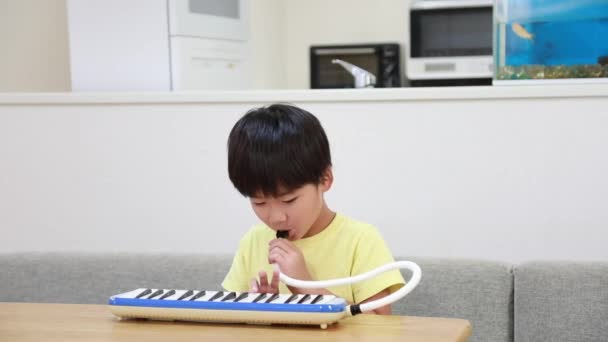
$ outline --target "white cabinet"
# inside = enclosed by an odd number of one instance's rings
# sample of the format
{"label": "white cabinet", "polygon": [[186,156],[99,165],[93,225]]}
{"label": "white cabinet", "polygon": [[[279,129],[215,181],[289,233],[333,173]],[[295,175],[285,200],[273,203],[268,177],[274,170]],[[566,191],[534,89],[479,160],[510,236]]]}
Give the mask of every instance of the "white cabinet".
{"label": "white cabinet", "polygon": [[173,36],[182,36],[201,37],[241,41],[246,40],[248,33],[248,20],[244,20],[248,17],[248,2],[241,0],[169,0],[170,16],[170,34]]}
{"label": "white cabinet", "polygon": [[180,90],[218,90],[245,89],[250,88],[248,0],[68,0],[68,23],[72,88],[75,91],[157,91]]}

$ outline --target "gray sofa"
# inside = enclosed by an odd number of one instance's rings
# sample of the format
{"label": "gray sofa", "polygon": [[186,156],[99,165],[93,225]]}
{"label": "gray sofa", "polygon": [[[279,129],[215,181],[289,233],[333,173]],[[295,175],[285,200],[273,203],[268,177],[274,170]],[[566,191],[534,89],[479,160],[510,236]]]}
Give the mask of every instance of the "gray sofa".
{"label": "gray sofa", "polygon": [[[411,294],[393,305],[394,314],[407,315],[466,318],[473,324],[473,334],[469,341],[514,341],[518,342],[537,341],[608,341],[608,263],[531,262],[514,265],[496,262],[473,260],[406,258],[398,258],[417,262],[423,270],[422,282]],[[30,253],[0,253],[0,301],[15,302],[106,303],[109,296],[138,287],[188,288],[218,290],[231,262],[230,255],[173,255]]]}

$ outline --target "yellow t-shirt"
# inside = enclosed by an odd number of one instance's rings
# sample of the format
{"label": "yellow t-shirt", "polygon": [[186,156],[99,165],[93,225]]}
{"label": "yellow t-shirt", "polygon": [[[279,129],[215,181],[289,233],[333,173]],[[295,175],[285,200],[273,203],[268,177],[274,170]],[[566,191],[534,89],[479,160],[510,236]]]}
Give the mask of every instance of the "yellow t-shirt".
{"label": "yellow t-shirt", "polygon": [[[293,241],[303,254],[310,274],[316,280],[324,280],[354,276],[371,270],[394,260],[388,248],[376,228],[371,225],[353,220],[337,213],[329,226],[319,233],[311,237]],[[276,232],[262,223],[251,228],[241,240],[231,267],[222,285],[227,291],[244,292],[248,290],[251,280],[256,277],[259,271],[264,270],[271,278],[273,266],[268,263],[268,242],[276,237]],[[379,275],[374,278],[354,284],[330,288],[328,290],[352,303],[359,303],[387,288],[394,292],[405,284],[403,277],[398,270],[392,270]],[[291,293],[282,282],[279,287],[280,293]]]}

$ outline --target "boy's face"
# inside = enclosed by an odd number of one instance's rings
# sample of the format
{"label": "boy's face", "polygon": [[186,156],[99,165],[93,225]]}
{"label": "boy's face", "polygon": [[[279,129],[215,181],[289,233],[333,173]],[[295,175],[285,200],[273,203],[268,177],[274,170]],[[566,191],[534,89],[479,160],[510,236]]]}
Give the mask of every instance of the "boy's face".
{"label": "boy's face", "polygon": [[331,186],[333,178],[330,169],[328,176],[323,179],[320,184],[307,184],[291,191],[285,191],[281,192],[275,197],[258,194],[250,198],[251,205],[258,218],[275,231],[284,230],[288,231],[288,239],[292,241],[311,236],[326,228],[319,226],[319,218],[322,212],[328,210],[324,200],[324,194]]}

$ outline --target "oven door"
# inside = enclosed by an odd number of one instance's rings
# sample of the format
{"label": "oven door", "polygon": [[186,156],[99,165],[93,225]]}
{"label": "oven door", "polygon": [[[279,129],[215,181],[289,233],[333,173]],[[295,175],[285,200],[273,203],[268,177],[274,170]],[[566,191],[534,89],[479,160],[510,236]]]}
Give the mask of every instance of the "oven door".
{"label": "oven door", "polygon": [[340,66],[331,62],[335,59],[340,59],[353,64],[370,72],[377,77],[382,76],[379,74],[380,60],[380,55],[378,46],[356,46],[330,46],[324,47],[312,46],[310,52],[310,60],[311,76],[310,80],[312,89],[349,88],[354,88],[354,77]]}
{"label": "oven door", "polygon": [[460,0],[438,1],[420,1],[413,4],[410,11],[410,30],[408,46],[409,50],[406,60],[406,73],[409,80],[492,78],[492,0]]}

